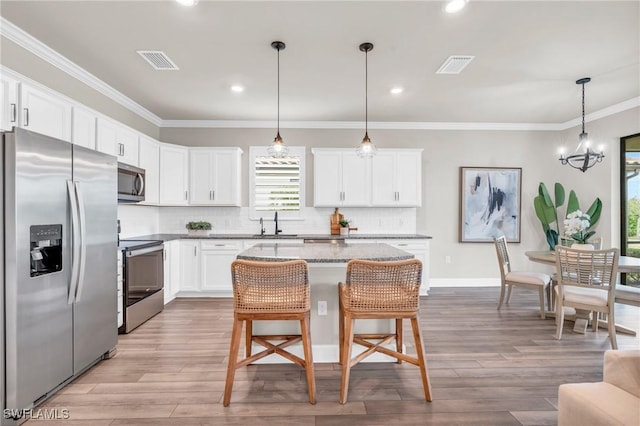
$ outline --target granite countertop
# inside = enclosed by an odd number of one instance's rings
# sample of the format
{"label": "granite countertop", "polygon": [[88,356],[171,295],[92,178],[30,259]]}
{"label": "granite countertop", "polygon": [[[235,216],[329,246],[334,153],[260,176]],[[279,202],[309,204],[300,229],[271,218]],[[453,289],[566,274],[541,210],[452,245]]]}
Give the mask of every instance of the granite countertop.
{"label": "granite countertop", "polygon": [[341,235],[319,234],[298,234],[272,235],[266,234],[263,236],[252,234],[234,234],[214,233],[207,235],[190,235],[186,234],[153,234],[134,237],[129,237],[126,239],[153,240],[160,240],[165,242],[180,239],[239,239],[272,240],[274,239],[281,240],[293,239],[298,240],[302,239],[319,240],[343,240],[347,241],[351,240],[374,239],[430,239],[433,237],[417,234],[363,234],[353,233],[348,236]]}
{"label": "granite countertop", "polygon": [[301,259],[311,263],[345,263],[352,259],[360,259],[380,261],[388,261],[412,259],[414,255],[386,244],[376,243],[366,243],[354,245],[344,244],[311,243],[299,244],[274,243],[260,243],[239,253],[236,258],[240,259],[262,261],[276,261]]}

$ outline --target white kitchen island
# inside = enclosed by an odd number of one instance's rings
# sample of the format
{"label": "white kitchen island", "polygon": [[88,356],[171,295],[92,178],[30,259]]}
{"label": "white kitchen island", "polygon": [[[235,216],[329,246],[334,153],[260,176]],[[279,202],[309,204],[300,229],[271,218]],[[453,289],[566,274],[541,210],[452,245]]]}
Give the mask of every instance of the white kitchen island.
{"label": "white kitchen island", "polygon": [[[237,259],[265,261],[281,261],[299,259],[307,260],[309,267],[309,279],[311,290],[311,334],[314,362],[338,362],[338,345],[338,282],[345,282],[347,262],[352,259],[387,261],[412,259],[414,255],[386,244],[372,243],[351,244],[337,243],[310,243],[300,244],[272,243],[270,244],[258,244],[238,254]],[[253,328],[255,334],[290,334],[299,333],[299,323],[292,321],[254,321]],[[356,333],[384,333],[393,331],[395,326],[393,320],[358,320],[356,324]],[[394,361],[396,359],[377,353],[367,358],[367,362]],[[290,362],[277,355],[271,355],[259,361],[266,363],[285,363]],[[302,357],[302,345],[294,345],[288,349]],[[254,344],[253,354],[265,348]],[[364,348],[354,344],[354,353]]]}

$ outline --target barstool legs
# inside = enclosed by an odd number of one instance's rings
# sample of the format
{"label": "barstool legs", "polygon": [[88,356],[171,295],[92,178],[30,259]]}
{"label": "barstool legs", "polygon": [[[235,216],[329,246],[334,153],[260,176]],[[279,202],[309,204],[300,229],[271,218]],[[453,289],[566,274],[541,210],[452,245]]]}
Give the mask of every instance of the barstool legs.
{"label": "barstool legs", "polygon": [[316,387],[313,362],[310,328],[310,314],[308,311],[300,322],[301,324],[301,331],[305,362],[306,377],[308,386],[309,400],[311,404],[316,404]]}
{"label": "barstool legs", "polygon": [[225,385],[223,400],[223,406],[229,406],[237,366],[237,362],[243,326],[243,322],[236,317],[234,317],[234,321],[228,363]]}
{"label": "barstool legs", "polygon": [[426,401],[432,401],[431,390],[430,382],[429,381],[425,355],[424,353],[423,342],[421,332],[419,325],[418,316],[411,318],[411,322],[414,338],[415,345],[417,353],[418,362],[418,366],[420,370],[423,386]]}

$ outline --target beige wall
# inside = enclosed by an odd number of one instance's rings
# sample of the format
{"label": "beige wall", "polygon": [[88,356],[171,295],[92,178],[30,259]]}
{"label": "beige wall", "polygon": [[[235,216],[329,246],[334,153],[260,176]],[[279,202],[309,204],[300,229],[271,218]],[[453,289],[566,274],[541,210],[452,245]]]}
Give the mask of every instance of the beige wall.
{"label": "beige wall", "polygon": [[152,137],[157,139],[159,134],[158,127],[126,108],[105,96],[66,73],[3,37],[0,37],[0,63],[4,66],[23,75],[84,105]]}
{"label": "beige wall", "polygon": [[[606,159],[585,173],[560,164],[558,160],[558,147],[563,144],[574,150],[580,129],[576,128],[561,132],[525,131],[482,131],[370,130],[370,136],[379,148],[423,148],[423,206],[417,209],[417,232],[433,236],[431,256],[431,276],[435,278],[485,278],[498,276],[494,249],[490,243],[458,243],[459,201],[459,167],[464,166],[522,167],[522,200],[521,243],[510,246],[515,267],[534,269],[542,268],[527,264],[524,251],[548,248],[532,204],[541,180],[549,187],[559,181],[567,190],[574,189],[585,210],[597,196],[603,201],[604,209],[597,230],[607,244],[619,244],[619,137],[640,132],[639,108],[628,111],[587,124],[587,131],[605,145]],[[161,128],[160,139],[164,142],[193,146],[240,146],[247,154],[249,146],[269,144],[274,136],[274,129],[213,129]],[[313,205],[313,158],[310,147],[355,147],[362,137],[362,130],[283,129],[281,133],[287,144],[307,146],[307,205]],[[243,170],[248,170],[248,155],[243,156]],[[451,264],[445,264],[445,256],[451,256]],[[244,206],[247,201],[245,192]]]}

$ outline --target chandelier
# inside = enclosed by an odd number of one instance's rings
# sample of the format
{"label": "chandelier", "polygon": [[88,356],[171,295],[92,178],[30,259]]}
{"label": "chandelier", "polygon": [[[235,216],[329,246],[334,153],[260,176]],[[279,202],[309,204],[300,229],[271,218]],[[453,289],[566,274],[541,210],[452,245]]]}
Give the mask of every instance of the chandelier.
{"label": "chandelier", "polygon": [[585,131],[585,84],[592,80],[588,77],[584,77],[576,81],[576,84],[582,85],[582,130],[579,136],[579,142],[575,151],[572,155],[566,156],[562,152],[559,159],[562,165],[568,165],[583,172],[592,167],[597,163],[602,161],[604,154],[601,149],[600,152],[596,152],[591,149],[588,135]]}
{"label": "chandelier", "polygon": [[277,133],[272,144],[268,148],[268,152],[270,156],[275,157],[284,157],[288,155],[288,148],[284,144],[283,140],[279,132],[279,125],[280,113],[279,109],[280,103],[280,62],[279,58],[280,50],[285,49],[286,45],[280,41],[274,41],[271,43],[271,47],[277,50],[277,120]]}
{"label": "chandelier", "polygon": [[359,49],[360,51],[365,52],[365,134],[360,145],[356,148],[356,152],[359,157],[366,158],[372,157],[376,154],[376,150],[375,146],[370,139],[368,135],[368,52],[374,48],[373,44],[368,42],[360,44]]}

